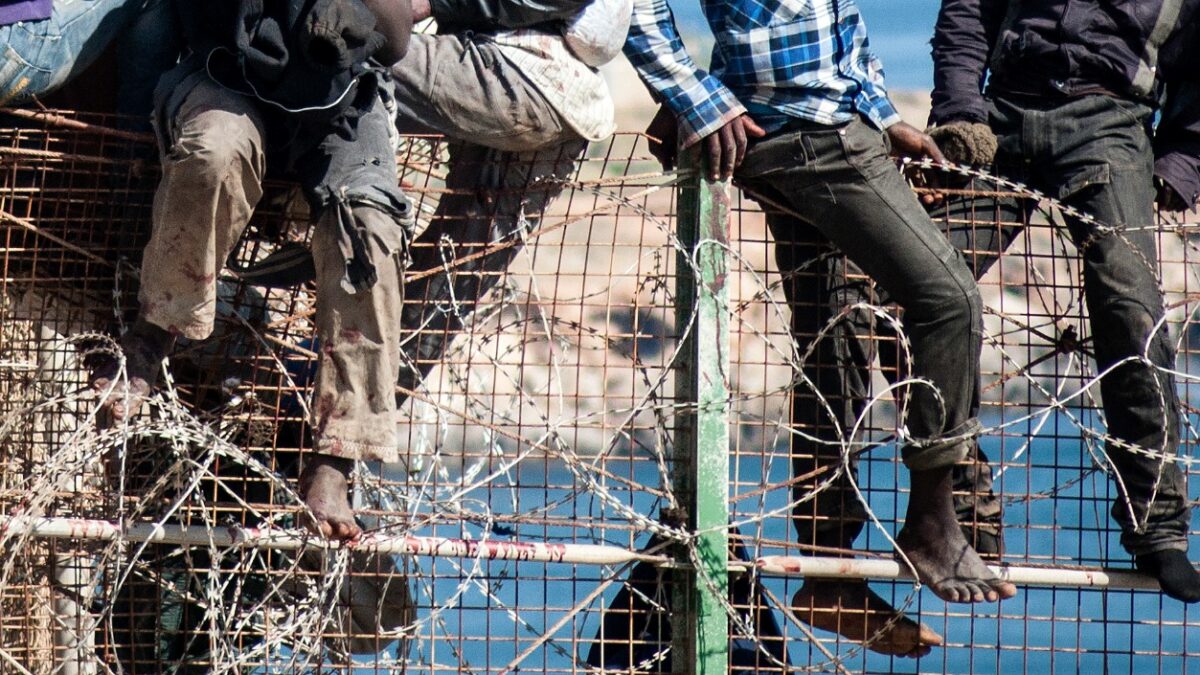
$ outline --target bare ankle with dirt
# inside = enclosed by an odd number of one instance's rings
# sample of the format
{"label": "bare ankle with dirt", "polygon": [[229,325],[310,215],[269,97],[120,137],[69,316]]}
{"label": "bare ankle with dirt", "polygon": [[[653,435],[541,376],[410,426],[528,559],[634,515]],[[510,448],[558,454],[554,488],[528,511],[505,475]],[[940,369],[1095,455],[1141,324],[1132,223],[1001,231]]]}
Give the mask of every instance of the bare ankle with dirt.
{"label": "bare ankle with dirt", "polygon": [[101,402],[101,409],[114,423],[120,423],[136,415],[156,384],[162,363],[174,347],[175,338],[170,332],[139,318],[121,339],[120,346],[125,359],[125,379],[113,386],[113,382],[119,375],[120,363],[115,357],[107,356],[96,359],[90,373],[89,383],[99,394],[111,390],[105,400]]}
{"label": "bare ankle with dirt", "polygon": [[356,539],[362,534],[361,528],[357,525],[350,502],[350,475],[354,466],[353,460],[327,455],[315,454],[306,463],[299,480],[299,494],[311,512],[308,524],[313,531],[328,539],[339,541],[348,541]]}
{"label": "bare ankle with dirt", "polygon": [[792,600],[793,611],[801,621],[820,629],[836,633],[849,640],[865,644],[870,650],[886,655],[911,658],[927,656],[933,647],[943,645],[943,637],[924,624],[914,621],[871,590],[866,582],[851,582],[810,579],[797,591]]}
{"label": "bare ankle with dirt", "polygon": [[896,539],[900,549],[916,569],[919,580],[926,585],[939,597],[947,602],[966,603],[993,602],[1015,596],[1017,591],[1013,584],[1003,581],[992,572],[964,536],[956,519],[952,501],[950,467],[912,472],[912,488],[905,524]]}

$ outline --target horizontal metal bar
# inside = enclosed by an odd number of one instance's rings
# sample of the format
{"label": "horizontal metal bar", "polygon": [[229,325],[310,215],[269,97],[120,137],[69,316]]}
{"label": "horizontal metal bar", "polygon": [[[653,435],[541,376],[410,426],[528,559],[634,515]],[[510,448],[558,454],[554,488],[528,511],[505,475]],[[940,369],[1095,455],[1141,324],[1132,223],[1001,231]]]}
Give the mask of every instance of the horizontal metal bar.
{"label": "horizontal metal bar", "polygon": [[[251,527],[223,526],[209,528],[171,524],[137,523],[125,526],[102,520],[5,516],[0,517],[0,540],[24,535],[40,539],[69,539],[169,544],[186,547],[207,546],[285,550],[350,548],[356,551],[419,557],[440,557],[594,565],[618,565],[633,562],[646,562],[667,568],[673,564],[669,557],[641,553],[612,546],[496,540],[469,540],[435,537],[403,536],[369,533],[346,545],[330,542],[303,531]],[[1000,577],[1019,586],[1078,588],[1105,588],[1115,590],[1161,590],[1156,579],[1130,570],[992,565],[991,569]],[[752,564],[762,575],[871,580],[912,580],[907,568],[895,561],[824,557],[766,556]],[[730,570],[745,571],[750,565],[731,563]]]}
{"label": "horizontal metal bar", "polygon": [[[1079,588],[1086,587],[1119,590],[1161,590],[1156,579],[1133,571],[1090,568],[1027,567],[1011,565],[993,565],[989,568],[1000,577],[1019,586]],[[771,556],[758,559],[756,566],[761,574],[773,576],[800,576],[808,578],[826,578],[868,580],[913,580],[908,568],[895,561],[816,557]]]}
{"label": "horizontal metal bar", "polygon": [[656,564],[669,562],[670,558],[641,553],[604,545],[457,539],[434,537],[402,536],[368,533],[345,545],[328,541],[302,531],[228,526],[210,528],[172,524],[136,523],[123,526],[108,521],[61,518],[41,518],[25,516],[0,516],[0,540],[22,535],[42,539],[74,539],[98,541],[122,540],[133,543],[159,543],[187,547],[208,546],[284,550],[349,548],[356,551],[396,555],[599,565],[615,565],[643,561]]}

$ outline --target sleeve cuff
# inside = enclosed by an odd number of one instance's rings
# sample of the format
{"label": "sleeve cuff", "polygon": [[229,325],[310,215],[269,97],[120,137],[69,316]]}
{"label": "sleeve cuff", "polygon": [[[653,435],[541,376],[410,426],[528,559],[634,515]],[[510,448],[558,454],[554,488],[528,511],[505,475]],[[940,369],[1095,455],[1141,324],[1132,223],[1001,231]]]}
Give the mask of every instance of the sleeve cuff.
{"label": "sleeve cuff", "polygon": [[989,119],[987,104],[981,100],[976,102],[953,104],[935,103],[931,111],[929,121],[931,125],[944,125],[953,122],[988,123]]}
{"label": "sleeve cuff", "polygon": [[694,85],[667,100],[668,106],[673,110],[680,121],[679,125],[681,148],[688,148],[721,128],[737,117],[746,113],[746,109],[729,89],[717,79],[707,74],[702,74]]}
{"label": "sleeve cuff", "polygon": [[901,116],[897,110],[886,96],[876,102],[875,111],[878,117],[881,128],[885,130],[903,121]]}
{"label": "sleeve cuff", "polygon": [[1177,152],[1165,154],[1155,161],[1155,175],[1170,187],[1187,202],[1189,208],[1193,208],[1200,197],[1200,158],[1191,157]]}

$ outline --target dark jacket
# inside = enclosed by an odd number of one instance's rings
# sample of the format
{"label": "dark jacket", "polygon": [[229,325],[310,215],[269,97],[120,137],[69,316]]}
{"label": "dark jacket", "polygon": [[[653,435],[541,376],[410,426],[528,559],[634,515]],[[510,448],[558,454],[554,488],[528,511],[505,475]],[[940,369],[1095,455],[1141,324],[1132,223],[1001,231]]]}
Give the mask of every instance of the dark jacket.
{"label": "dark jacket", "polygon": [[497,30],[539,27],[572,18],[588,5],[593,0],[431,0],[432,15],[437,20],[440,32],[451,33],[469,30],[480,32],[492,32]]}
{"label": "dark jacket", "polygon": [[943,0],[932,44],[935,68],[932,121],[936,125],[958,120],[986,122],[988,106],[981,89],[990,72],[989,93],[1019,93],[1062,97],[1095,92],[1105,92],[1162,107],[1163,116],[1155,140],[1157,175],[1193,204],[1200,195],[1200,53],[1200,0]]}
{"label": "dark jacket", "polygon": [[384,36],[375,30],[375,15],[359,0],[175,0],[188,45],[212,76],[226,86],[255,96],[284,110],[323,108],[335,109],[356,78],[365,71],[368,58],[384,43]]}

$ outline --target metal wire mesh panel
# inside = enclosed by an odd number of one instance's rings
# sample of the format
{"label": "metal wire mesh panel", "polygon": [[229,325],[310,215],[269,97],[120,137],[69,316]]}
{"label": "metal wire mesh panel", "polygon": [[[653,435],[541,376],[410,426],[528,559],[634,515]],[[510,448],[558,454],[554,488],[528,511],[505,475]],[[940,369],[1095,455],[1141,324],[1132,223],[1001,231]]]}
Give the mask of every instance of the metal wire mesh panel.
{"label": "metal wire mesh panel", "polygon": [[[182,343],[168,363],[162,390],[140,416],[115,429],[96,424],[97,393],[87,386],[88,358],[106,350],[136,312],[137,274],[157,179],[152,139],[117,131],[118,120],[83,115],[18,113],[0,123],[0,232],[4,236],[0,344],[0,672],[478,673],[689,672],[672,648],[672,624],[690,610],[671,561],[695,561],[695,540],[684,524],[692,497],[677,489],[679,437],[696,418],[676,380],[697,322],[676,282],[698,263],[675,234],[679,176],[660,174],[640,136],[622,135],[577,155],[575,147],[518,155],[490,152],[433,138],[404,138],[399,151],[402,184],[418,209],[418,228],[405,281],[405,369],[396,388],[407,454],[399,464],[361,464],[354,477],[354,506],[368,534],[352,548],[326,547],[304,533],[295,477],[312,444],[307,410],[317,354],[311,286],[270,290],[228,274],[219,280],[217,329],[208,340]],[[765,220],[789,215],[740,195],[734,201],[727,276],[732,332],[729,350],[731,564],[731,672],[1075,672],[1087,668],[1181,672],[1196,668],[1191,613],[1149,591],[1022,587],[1020,596],[998,605],[950,606],[905,580],[873,582],[874,591],[947,637],[945,646],[918,660],[887,656],[817,627],[791,604],[803,580],[777,572],[795,555],[891,560],[909,489],[896,448],[909,378],[899,314],[866,278],[826,248],[798,266],[781,265]],[[1016,186],[982,177],[949,194],[933,216],[950,233],[994,234],[1007,245],[982,276],[985,316],[982,449],[1003,508],[1004,564],[1055,570],[1129,566],[1108,511],[1116,490],[1105,472],[1104,428],[1077,249],[1065,233],[1063,209]],[[1190,229],[1156,226],[1185,419],[1183,456],[1191,457],[1191,304],[1195,284]],[[271,183],[232,261],[243,266],[310,234],[310,213],[297,189],[284,181]],[[826,546],[812,536],[814,492],[827,492],[851,454],[858,462],[849,501],[866,511],[852,548]],[[851,425],[832,415],[821,373],[841,375],[850,356],[863,366],[865,399],[845,402]],[[853,326],[859,351],[838,361],[822,343]],[[783,287],[819,279],[828,293],[786,299]],[[832,451],[835,467],[812,466],[814,447]]]}
{"label": "metal wire mesh panel", "polygon": [[[1081,589],[1061,575],[1064,570],[1132,567],[1110,514],[1117,491],[1105,445],[1110,441],[1099,388],[1105,373],[1097,372],[1080,251],[1066,224],[1076,213],[1026,187],[981,175],[948,196],[931,214],[951,240],[965,241],[965,259],[978,272],[985,306],[980,450],[995,479],[993,508],[1003,516],[1004,564],[1029,568],[1049,587],[1027,586],[1013,600],[976,606],[950,605],[905,581],[876,581],[870,587],[887,601],[946,637],[945,646],[918,660],[876,653],[829,630],[815,629],[805,603],[787,610],[803,581],[763,574],[765,592],[780,608],[791,659],[805,669],[856,672],[1190,672],[1197,668],[1195,612],[1155,591]],[[769,235],[766,219],[791,217],[778,207],[742,198],[734,222],[741,266],[734,308],[734,352],[740,381],[733,405],[739,421],[731,506],[752,558],[809,555],[891,560],[908,501],[907,471],[901,467],[897,437],[910,380],[900,314],[875,285],[831,248],[814,247],[804,265],[779,271],[779,244]],[[1195,441],[1191,403],[1195,247],[1190,227],[1164,222],[1143,227],[1156,235],[1168,310],[1167,329],[1178,352],[1177,379],[1185,423],[1179,461],[1190,475]],[[820,545],[830,540],[813,534],[841,508],[854,548]],[[842,628],[862,632],[862,604],[841,614]],[[869,365],[855,399],[845,370]],[[837,494],[834,510],[814,508],[814,493]],[[790,303],[783,289],[788,282],[800,289]],[[983,497],[960,491],[957,501]],[[839,487],[837,474],[854,478]]]}

